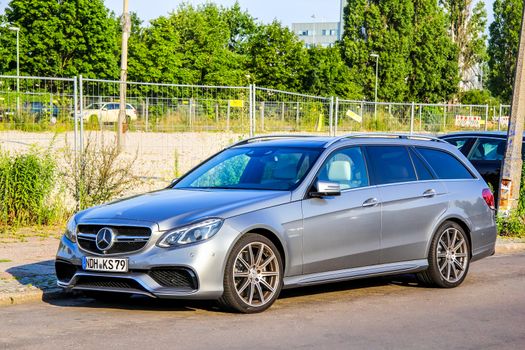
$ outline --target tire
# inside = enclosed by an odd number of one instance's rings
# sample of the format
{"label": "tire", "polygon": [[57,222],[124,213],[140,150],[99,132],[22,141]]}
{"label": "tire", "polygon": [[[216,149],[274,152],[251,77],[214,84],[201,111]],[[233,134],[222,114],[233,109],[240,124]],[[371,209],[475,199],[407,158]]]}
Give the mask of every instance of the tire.
{"label": "tire", "polygon": [[224,292],[218,303],[225,309],[242,313],[257,313],[268,309],[277,299],[282,288],[283,270],[282,258],[276,246],[267,238],[261,235],[253,233],[248,233],[235,244],[227,260],[224,277]]}
{"label": "tire", "polygon": [[433,238],[431,244],[428,258],[429,266],[427,270],[417,274],[419,281],[426,285],[435,287],[446,288],[453,288],[458,286],[463,282],[467,275],[470,263],[470,244],[467,235],[462,227],[455,222],[447,221],[440,226]]}

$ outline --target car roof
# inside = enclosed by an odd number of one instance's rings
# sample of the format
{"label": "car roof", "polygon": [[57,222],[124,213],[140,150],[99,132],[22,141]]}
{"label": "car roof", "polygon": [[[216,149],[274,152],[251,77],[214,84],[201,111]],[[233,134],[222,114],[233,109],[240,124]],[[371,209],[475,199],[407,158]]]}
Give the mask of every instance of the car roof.
{"label": "car roof", "polygon": [[[474,131],[472,132],[464,131],[462,132],[456,132],[443,135],[439,136],[439,137],[444,139],[448,138],[459,137],[487,137],[507,138],[507,131]],[[525,131],[523,137],[525,140]]]}
{"label": "car roof", "polygon": [[337,147],[341,145],[369,145],[373,144],[384,145],[390,145],[394,144],[403,145],[413,145],[436,146],[439,148],[447,147],[451,145],[443,140],[441,140],[430,136],[422,135],[396,134],[380,134],[369,133],[365,134],[353,134],[336,137],[304,135],[275,135],[259,136],[243,140],[229,147],[231,148],[246,147],[284,147],[311,148],[316,149]]}

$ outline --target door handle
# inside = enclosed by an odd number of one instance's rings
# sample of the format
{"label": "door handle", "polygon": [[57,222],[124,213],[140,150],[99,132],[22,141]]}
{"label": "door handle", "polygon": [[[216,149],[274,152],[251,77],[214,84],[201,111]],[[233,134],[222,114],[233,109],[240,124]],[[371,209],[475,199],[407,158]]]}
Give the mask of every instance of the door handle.
{"label": "door handle", "polygon": [[377,198],[370,198],[363,202],[362,207],[370,207],[375,206],[380,203],[379,202]]}
{"label": "door handle", "polygon": [[436,190],[432,189],[428,189],[430,190],[426,190],[423,194],[423,197],[432,197],[436,195],[437,194]]}

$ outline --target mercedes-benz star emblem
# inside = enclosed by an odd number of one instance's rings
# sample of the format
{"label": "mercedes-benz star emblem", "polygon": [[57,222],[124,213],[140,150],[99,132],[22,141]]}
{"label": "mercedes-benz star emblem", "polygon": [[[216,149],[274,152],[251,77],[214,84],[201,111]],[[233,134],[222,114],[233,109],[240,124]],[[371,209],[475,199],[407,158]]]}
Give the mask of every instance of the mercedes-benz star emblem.
{"label": "mercedes-benz star emblem", "polygon": [[99,250],[103,251],[107,251],[113,246],[114,242],[114,233],[110,228],[104,227],[97,232],[96,239],[96,245]]}

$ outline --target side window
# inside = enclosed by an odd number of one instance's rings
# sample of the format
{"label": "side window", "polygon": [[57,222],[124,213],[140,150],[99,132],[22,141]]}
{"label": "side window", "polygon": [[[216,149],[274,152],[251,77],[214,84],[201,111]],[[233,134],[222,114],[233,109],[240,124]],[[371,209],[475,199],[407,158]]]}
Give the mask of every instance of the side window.
{"label": "side window", "polygon": [[471,179],[474,177],[467,168],[456,158],[452,155],[446,152],[434,149],[424,148],[417,147],[419,152],[430,165],[440,179]]}
{"label": "side window", "polygon": [[460,151],[464,154],[467,155],[465,154],[466,150],[466,147],[465,147],[471,139],[469,138],[447,138],[445,140],[453,145]]}
{"label": "side window", "polygon": [[358,188],[368,186],[369,183],[366,165],[361,147],[352,147],[338,151],[337,151],[330,156],[324,163],[318,176],[318,180],[339,183],[342,190],[354,188]]}
{"label": "side window", "polygon": [[506,146],[506,141],[502,139],[497,139],[479,138],[474,145],[468,157],[470,161],[471,160],[486,160],[499,161],[503,160]]}
{"label": "side window", "polygon": [[430,180],[434,179],[434,177],[431,172],[417,154],[416,154],[411,148],[409,152],[411,157],[418,176],[418,180]]}
{"label": "side window", "polygon": [[368,147],[369,161],[373,170],[376,184],[387,184],[394,183],[415,181],[417,180],[413,165],[407,150],[404,146],[373,146]]}

